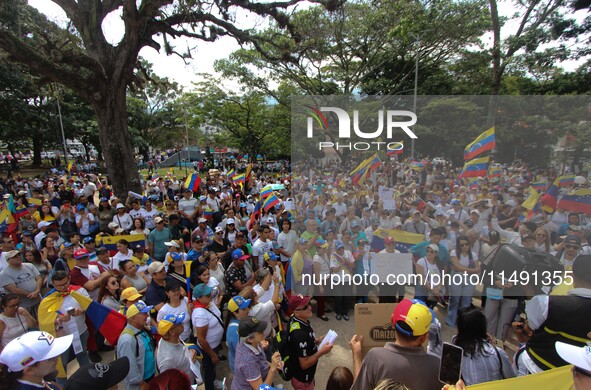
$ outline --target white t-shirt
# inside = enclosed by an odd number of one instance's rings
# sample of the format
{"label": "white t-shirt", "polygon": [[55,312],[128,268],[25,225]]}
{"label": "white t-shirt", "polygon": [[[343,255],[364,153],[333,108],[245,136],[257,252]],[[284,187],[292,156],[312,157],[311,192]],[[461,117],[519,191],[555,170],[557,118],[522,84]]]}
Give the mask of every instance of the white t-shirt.
{"label": "white t-shirt", "polygon": [[76,221],[77,225],[82,219],[82,225],[79,229],[79,233],[82,235],[89,235],[90,233],[89,229],[90,223],[89,221],[95,221],[94,215],[90,214],[91,213],[86,213],[87,218],[82,218],[82,216],[78,214],[76,216]]}
{"label": "white t-shirt", "polygon": [[272,327],[272,318],[275,314],[275,305],[272,301],[268,301],[264,303],[258,303],[253,306],[249,311],[249,315],[255,317],[261,321],[267,321],[267,326],[264,331],[265,337],[269,337],[271,335]]}
{"label": "white t-shirt", "polygon": [[158,344],[158,352],[156,358],[159,372],[163,372],[172,368],[177,369],[188,375],[191,384],[193,384],[195,377],[195,375],[191,369],[191,355],[186,345],[182,341],[177,344],[173,344],[163,339],[161,339]]}
{"label": "white t-shirt", "polygon": [[184,311],[185,315],[185,318],[183,322],[183,326],[184,330],[180,337],[181,340],[186,340],[189,338],[191,330],[191,325],[190,323],[191,319],[188,314],[187,299],[186,297],[181,300],[180,306],[176,308],[172,307],[168,302],[158,311],[157,318],[158,322],[167,315],[171,314],[176,315],[181,315]]}
{"label": "white t-shirt", "polygon": [[417,261],[417,265],[419,265],[423,267],[423,277],[425,277],[428,284],[428,286],[434,286],[437,285],[433,283],[433,275],[439,275],[440,271],[436,263],[433,264],[429,263],[425,257],[423,257]]}
{"label": "white t-shirt", "polygon": [[131,259],[131,258],[133,255],[133,251],[128,249],[128,253],[126,254],[122,254],[122,253],[118,251],[114,257],[113,255],[113,263],[115,266],[115,267],[119,268],[119,263],[122,261]]}
{"label": "white t-shirt", "polygon": [[264,254],[271,251],[271,241],[267,240],[264,243],[261,239],[257,239],[253,245],[252,248],[253,254],[252,252],[253,257],[258,257],[258,262],[259,268],[263,266],[264,264]]}
{"label": "white t-shirt", "polygon": [[[294,230],[290,230],[287,234],[282,231],[277,237],[277,241],[281,248],[287,252],[293,254],[295,250],[295,246],[297,241],[297,234]],[[280,254],[281,260],[283,262],[288,262],[290,257]]]}
{"label": "white t-shirt", "polygon": [[121,216],[118,215],[120,214],[115,214],[113,218],[113,222],[117,223],[120,227],[126,230],[130,230],[133,226],[133,221],[130,215],[126,213]]}
{"label": "white t-shirt", "polygon": [[[469,257],[466,255],[458,256],[457,252],[458,251],[454,250],[450,253],[450,257],[458,257],[459,263],[461,266],[465,267],[469,267],[470,261]],[[472,257],[473,261],[478,261],[478,256],[476,253],[472,252]]]}
{"label": "white t-shirt", "polygon": [[[206,340],[209,345],[212,349],[217,347],[221,342],[224,330],[223,326],[213,314],[214,314],[221,320],[221,315],[220,310],[213,304],[208,308],[212,313],[203,308],[195,308],[192,313],[192,322],[194,327],[197,328],[208,326]],[[195,337],[197,333],[195,329]]]}
{"label": "white t-shirt", "polygon": [[154,219],[155,218],[160,215],[160,212],[154,209],[150,210],[151,211],[144,210],[144,216],[145,224],[146,228],[151,230],[155,228]]}
{"label": "white t-shirt", "polygon": [[192,197],[188,199],[188,200],[184,198],[180,200],[179,199],[178,206],[179,211],[182,211],[187,214],[190,215],[195,212],[198,206],[199,202],[198,200]]}

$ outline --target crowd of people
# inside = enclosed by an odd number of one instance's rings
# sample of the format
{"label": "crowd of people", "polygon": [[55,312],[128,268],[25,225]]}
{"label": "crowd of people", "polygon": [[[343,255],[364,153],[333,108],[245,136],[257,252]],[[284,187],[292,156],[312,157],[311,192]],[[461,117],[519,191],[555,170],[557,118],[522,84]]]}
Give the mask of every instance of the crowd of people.
{"label": "crowd of people", "polygon": [[[1,208],[11,211],[16,222],[4,227],[0,259],[0,364],[1,388],[77,388],[87,381],[88,368],[100,363],[102,351],[115,350],[118,359],[98,370],[124,372],[124,376],[105,379],[104,389],[122,382],[127,389],[145,389],[176,380],[189,384],[203,384],[205,389],[265,389],[287,380],[295,390],[325,386],[315,381],[317,363],[334,348],[314,334],[313,321],[350,321],[350,312],[356,302],[397,302],[391,321],[397,340],[362,356],[363,337],[355,336],[350,342],[354,367],[335,367],[326,389],[363,389],[384,388],[437,389],[442,327],[452,327],[456,335],[449,341],[463,348],[462,379],[468,385],[532,374],[573,363],[576,389],[583,389],[591,377],[591,358],[582,352],[589,340],[587,314],[591,312],[591,256],[589,215],[574,211],[523,208],[530,182],[553,181],[558,175],[553,171],[531,170],[522,161],[503,168],[500,177],[482,177],[467,181],[459,177],[459,171],[447,165],[417,167],[409,162],[387,161],[371,173],[363,183],[353,183],[346,168],[334,163],[318,168],[296,166],[290,175],[288,162],[246,167],[245,181],[237,182],[233,176],[241,170],[229,159],[204,176],[198,188],[189,188],[172,176],[146,178],[142,194],[133,192],[120,199],[113,194],[107,177],[81,171],[76,176],[55,172],[33,179],[10,178],[0,182],[4,199]],[[434,284],[433,274],[479,274],[492,268],[497,253],[507,247],[549,257],[573,283],[557,283],[539,291],[496,275],[487,286],[470,283]],[[409,233],[421,239],[409,248],[414,273],[424,276],[424,284],[394,286],[386,292],[375,285],[329,287],[307,283],[307,276],[371,274],[373,253],[398,253],[404,250],[397,241],[397,232]],[[120,313],[127,322],[113,346],[88,317],[82,300],[87,298]],[[558,196],[589,186],[583,175],[562,187]],[[507,353],[505,342],[515,335],[522,345],[514,357]],[[217,375],[223,363],[232,373],[230,385]],[[68,363],[76,358],[81,369],[68,373]],[[442,313],[440,324],[434,312]]]}

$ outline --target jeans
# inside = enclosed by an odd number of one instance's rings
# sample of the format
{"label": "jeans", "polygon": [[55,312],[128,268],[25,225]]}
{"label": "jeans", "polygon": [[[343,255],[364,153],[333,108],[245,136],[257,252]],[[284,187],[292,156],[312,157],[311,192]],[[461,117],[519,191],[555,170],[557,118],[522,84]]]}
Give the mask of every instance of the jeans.
{"label": "jeans", "polygon": [[471,306],[472,298],[475,286],[471,284],[456,284],[452,283],[449,287],[450,294],[449,301],[448,312],[445,321],[447,325],[452,326],[456,326],[458,310]]}
{"label": "jeans", "polygon": [[[203,381],[206,390],[215,390],[214,383],[216,376],[215,366],[212,361],[210,356],[204,352],[202,362],[202,371]],[[212,349],[217,353],[218,347]]]}

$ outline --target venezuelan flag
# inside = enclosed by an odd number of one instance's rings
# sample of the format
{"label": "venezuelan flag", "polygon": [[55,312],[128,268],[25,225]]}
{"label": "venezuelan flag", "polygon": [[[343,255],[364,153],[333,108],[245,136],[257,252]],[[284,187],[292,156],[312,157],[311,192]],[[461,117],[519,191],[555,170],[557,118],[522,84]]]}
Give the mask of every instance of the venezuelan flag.
{"label": "venezuelan flag", "polygon": [[28,198],[27,201],[30,204],[34,204],[36,206],[41,206],[42,204],[42,200],[37,198]]}
{"label": "venezuelan flag", "polygon": [[493,126],[492,128],[486,131],[481,134],[471,143],[466,146],[464,154],[464,161],[470,160],[479,155],[487,151],[494,149],[496,145],[495,138],[495,131]]}
{"label": "venezuelan flag", "polygon": [[246,176],[245,175],[244,173],[240,174],[236,174],[233,179],[233,181],[234,183],[242,186],[243,184],[244,186]]}
{"label": "venezuelan flag", "polygon": [[280,203],[280,200],[278,199],[276,195],[273,194],[269,196],[264,200],[263,205],[264,210],[267,211],[269,210],[276,205]]}
{"label": "venezuelan flag", "polygon": [[194,173],[187,177],[187,178],[184,184],[185,188],[187,188],[194,192],[198,191],[200,186],[201,180],[197,173]]}
{"label": "venezuelan flag", "polygon": [[260,194],[263,199],[272,194],[273,192],[273,191],[270,185],[266,185],[261,191]]}
{"label": "venezuelan flag", "polygon": [[403,141],[398,142],[399,145],[400,143],[400,148],[395,150],[386,149],[386,155],[387,157],[391,157],[397,155],[402,154],[404,150],[403,147]]}
{"label": "venezuelan flag", "polygon": [[519,377],[493,381],[478,384],[469,386],[469,390],[493,390],[520,389],[573,389],[573,381],[572,366],[568,365],[544,371],[534,374]]}
{"label": "venezuelan flag", "polygon": [[260,217],[261,212],[262,208],[262,204],[259,200],[255,205],[253,212],[250,217],[250,219],[247,227],[248,227],[249,231],[251,229],[253,225],[255,220]]}
{"label": "venezuelan flag", "polygon": [[376,169],[382,165],[382,163],[377,154],[375,154],[370,162],[370,164],[369,168],[370,172]]}
{"label": "venezuelan flag", "polygon": [[116,245],[117,241],[123,239],[129,242],[129,247],[130,249],[138,245],[146,246],[145,238],[145,234],[131,234],[133,235],[113,236],[97,236],[96,241],[97,247],[103,246],[107,248],[111,256],[113,256],[118,252]]}
{"label": "venezuelan flag", "polygon": [[249,163],[247,166],[245,174],[245,180],[248,180],[250,177],[251,172],[252,168],[252,163]]}
{"label": "venezuelan flag", "polygon": [[3,209],[0,213],[0,233],[10,233],[14,231],[15,231],[18,226],[18,225],[15,220],[13,214],[7,209]]}
{"label": "venezuelan flag", "polygon": [[228,171],[227,175],[228,179],[233,179],[233,178],[236,174],[235,170],[233,169],[232,169]]}
{"label": "venezuelan flag", "polygon": [[570,174],[569,175],[565,175],[558,177],[558,185],[561,187],[569,186],[574,185],[575,174]]}
{"label": "venezuelan flag", "polygon": [[536,206],[538,203],[540,196],[538,192],[532,187],[529,188],[530,193],[527,199],[522,203],[522,207],[523,207],[529,210],[533,210]]}
{"label": "venezuelan flag", "polygon": [[489,178],[500,178],[502,174],[502,170],[501,167],[497,166],[491,166],[489,169],[488,174]]}
{"label": "venezuelan flag", "polygon": [[530,184],[531,187],[540,192],[546,190],[548,184],[547,181],[537,181],[539,182],[534,182]]}
{"label": "venezuelan flag", "polygon": [[563,196],[558,202],[557,207],[563,209],[570,211],[575,212],[586,214],[591,214],[591,189],[581,188],[569,194]]}
{"label": "venezuelan flag", "polygon": [[559,194],[558,179],[556,179],[554,183],[550,186],[545,194],[540,198],[540,202],[542,205],[542,210],[551,213],[555,211],[557,204],[557,199]]}
{"label": "venezuelan flag", "polygon": [[489,157],[480,158],[474,159],[465,163],[462,172],[460,176],[461,178],[466,177],[475,177],[482,176],[482,177],[486,176],[488,169]]}
{"label": "venezuelan flag", "polygon": [[207,208],[203,210],[203,217],[207,219],[212,219],[213,217],[214,211],[212,209],[208,208]]}
{"label": "venezuelan flag", "polygon": [[389,236],[394,238],[396,242],[395,249],[399,250],[402,253],[410,253],[410,247],[421,242],[425,241],[425,236],[421,234],[411,233],[399,230],[391,230],[378,228],[374,233],[371,245],[371,251],[378,252],[385,248],[384,239]]}
{"label": "venezuelan flag", "polygon": [[416,161],[412,161],[410,164],[410,168],[413,170],[417,171],[421,171],[425,169],[426,168],[426,164],[424,162]]}

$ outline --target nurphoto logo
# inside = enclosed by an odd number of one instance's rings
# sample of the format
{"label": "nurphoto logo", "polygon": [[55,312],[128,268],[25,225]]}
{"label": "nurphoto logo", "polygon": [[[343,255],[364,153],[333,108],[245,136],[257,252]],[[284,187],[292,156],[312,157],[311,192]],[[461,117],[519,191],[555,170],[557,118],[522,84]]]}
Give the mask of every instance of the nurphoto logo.
{"label": "nurphoto logo", "polygon": [[[394,133],[401,129],[410,139],[417,139],[416,134],[409,128],[418,122],[415,112],[404,110],[377,110],[377,129],[362,128],[359,110],[352,110],[353,119],[348,112],[340,107],[321,107],[305,106],[310,109],[307,119],[307,138],[313,138],[315,123],[323,131],[331,131],[333,126],[329,121],[324,113],[331,113],[330,118],[336,118],[338,130],[338,138],[344,142],[321,141],[317,143],[320,151],[326,148],[345,149],[362,151],[370,149],[392,151],[403,150],[403,142],[389,142],[393,137]],[[354,136],[369,141],[351,142],[352,132]],[[380,141],[384,132],[385,127],[385,141]]]}

